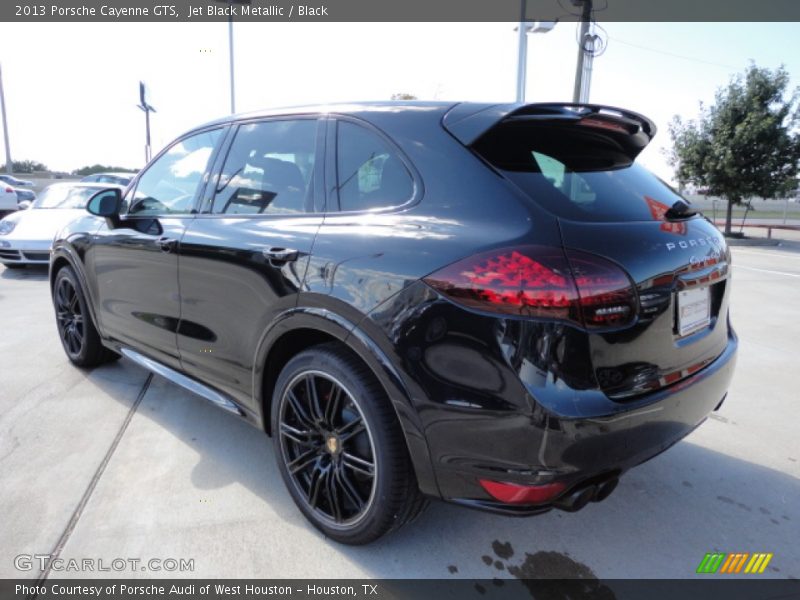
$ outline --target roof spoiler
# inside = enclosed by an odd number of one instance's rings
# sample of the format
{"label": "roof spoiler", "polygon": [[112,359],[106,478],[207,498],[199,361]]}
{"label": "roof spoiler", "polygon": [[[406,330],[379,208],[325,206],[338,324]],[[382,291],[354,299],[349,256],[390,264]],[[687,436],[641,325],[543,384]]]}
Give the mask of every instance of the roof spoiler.
{"label": "roof spoiler", "polygon": [[592,104],[548,103],[525,104],[521,103],[497,104],[464,104],[457,105],[447,112],[443,118],[443,126],[464,145],[470,146],[488,131],[501,123],[516,122],[538,122],[542,123],[585,126],[599,133],[605,133],[623,143],[632,159],[642,151],[656,134],[656,126],[651,120],[637,113],[619,108]]}

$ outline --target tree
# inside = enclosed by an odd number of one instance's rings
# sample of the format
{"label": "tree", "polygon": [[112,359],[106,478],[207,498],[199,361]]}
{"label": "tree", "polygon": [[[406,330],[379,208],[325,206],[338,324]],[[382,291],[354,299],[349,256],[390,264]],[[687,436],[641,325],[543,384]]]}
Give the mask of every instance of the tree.
{"label": "tree", "polygon": [[29,160],[16,161],[12,161],[12,171],[16,173],[21,173],[28,174],[37,171],[46,171],[48,170],[47,166],[40,162]]}
{"label": "tree", "polygon": [[797,187],[797,175],[800,168],[800,87],[788,94],[789,76],[783,66],[773,71],[750,64],[744,73],[733,77],[727,87],[717,90],[714,105],[706,109],[701,102],[699,118],[685,122],[676,114],[670,126],[670,134],[674,144],[669,158],[681,186],[691,184],[708,189],[708,193],[725,198],[727,202],[725,235],[731,234],[732,205],[741,203],[743,199],[757,196],[767,199],[786,197]]}
{"label": "tree", "polygon": [[391,97],[391,101],[400,101],[415,100],[419,99],[415,95],[408,93],[400,92],[402,93],[393,93]]}

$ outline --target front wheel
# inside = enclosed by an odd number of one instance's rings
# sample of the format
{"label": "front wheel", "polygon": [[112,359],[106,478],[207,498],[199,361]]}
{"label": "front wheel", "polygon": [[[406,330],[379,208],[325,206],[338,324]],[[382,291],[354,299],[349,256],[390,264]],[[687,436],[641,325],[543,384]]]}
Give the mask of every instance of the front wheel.
{"label": "front wheel", "polygon": [[426,504],[419,491],[399,424],[389,400],[372,374],[353,356],[336,344],[326,344],[301,352],[285,366],[276,383],[272,407],[272,429],[279,470],[296,504],[313,525],[334,540],[348,544],[363,544],[371,542],[413,518]]}
{"label": "front wheel", "polygon": [[70,267],[64,267],[57,273],[53,287],[53,300],[59,337],[66,354],[71,362],[78,366],[85,367],[93,367],[117,358],[119,355],[104,347],[99,335],[89,314],[85,297],[75,274]]}

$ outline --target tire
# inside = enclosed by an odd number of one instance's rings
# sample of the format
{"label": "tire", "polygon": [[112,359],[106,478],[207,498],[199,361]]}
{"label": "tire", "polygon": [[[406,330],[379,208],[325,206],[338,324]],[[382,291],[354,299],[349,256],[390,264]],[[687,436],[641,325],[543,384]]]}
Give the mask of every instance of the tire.
{"label": "tire", "polygon": [[271,422],[278,468],[295,503],[308,520],[327,537],[348,545],[367,544],[398,528],[418,515],[427,504],[419,489],[400,426],[387,396],[370,371],[356,358],[337,343],[318,345],[300,353],[288,362],[278,377],[272,399]]}
{"label": "tire", "polygon": [[69,267],[64,267],[57,273],[53,287],[53,301],[59,338],[67,356],[72,363],[80,367],[91,368],[119,358],[118,354],[104,347],[91,318],[83,291],[73,270]]}
{"label": "tire", "polygon": [[17,270],[26,268],[26,264],[19,264],[3,263],[4,266],[8,269],[12,269]]}

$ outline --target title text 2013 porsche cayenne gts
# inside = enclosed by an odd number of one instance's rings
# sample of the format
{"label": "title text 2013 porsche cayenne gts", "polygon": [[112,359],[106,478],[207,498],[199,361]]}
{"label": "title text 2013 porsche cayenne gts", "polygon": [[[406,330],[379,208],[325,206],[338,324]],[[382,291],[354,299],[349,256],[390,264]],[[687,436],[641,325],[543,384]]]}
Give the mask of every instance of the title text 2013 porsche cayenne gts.
{"label": "title text 2013 porsche cayenne gts", "polygon": [[413,518],[431,497],[511,515],[537,514],[554,508],[573,511],[609,496],[624,471],[658,454],[688,434],[724,401],[738,344],[729,322],[730,254],[720,233],[669,187],[633,161],[656,133],[652,121],[632,112],[592,105],[538,104],[364,103],[340,106],[308,107],[226,118],[191,131],[163,150],[126,189],[101,191],[90,200],[87,214],[58,234],[52,252],[50,277],[58,329],[67,355],[77,366],[90,367],[123,355],[266,430],[272,436],[280,472],[300,511],[329,537],[348,544],[368,543]]}

